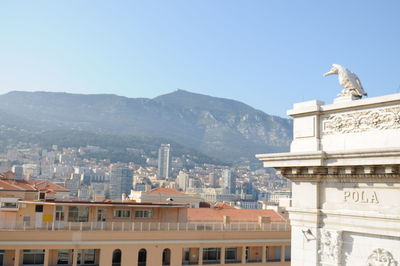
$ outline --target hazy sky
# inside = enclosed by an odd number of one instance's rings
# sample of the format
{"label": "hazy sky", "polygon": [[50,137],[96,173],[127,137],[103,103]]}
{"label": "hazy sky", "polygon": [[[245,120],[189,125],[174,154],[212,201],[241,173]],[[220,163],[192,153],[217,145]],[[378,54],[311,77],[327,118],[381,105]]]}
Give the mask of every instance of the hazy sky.
{"label": "hazy sky", "polygon": [[0,6],[0,94],[13,90],[27,90],[64,91],[76,93],[110,93],[132,97],[153,97],[170,92],[178,88],[204,94],[238,100],[269,113],[283,116],[293,103],[305,100],[320,99],[330,104],[340,90],[336,76],[322,77],[330,68],[333,62],[346,66],[360,77],[365,89],[371,97],[400,92],[400,1],[345,1],[225,0],[183,0],[135,1],[131,0],[105,1],[96,0],[36,1],[1,1]]}

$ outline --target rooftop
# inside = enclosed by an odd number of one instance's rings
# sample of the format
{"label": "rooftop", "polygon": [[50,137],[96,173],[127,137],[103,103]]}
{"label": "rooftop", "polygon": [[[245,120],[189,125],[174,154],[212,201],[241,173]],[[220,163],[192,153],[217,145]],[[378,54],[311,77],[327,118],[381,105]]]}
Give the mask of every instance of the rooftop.
{"label": "rooftop", "polygon": [[276,212],[272,210],[243,209],[227,208],[188,208],[188,222],[222,222],[224,217],[225,216],[229,216],[232,222],[257,222],[260,216],[265,216],[270,218],[272,222],[282,222],[286,220],[280,215]]}
{"label": "rooftop", "polygon": [[88,206],[92,205],[101,206],[116,206],[133,207],[137,206],[158,207],[186,207],[186,205],[184,204],[170,204],[164,203],[166,204],[152,203],[141,202],[129,201],[113,201],[109,200],[101,201],[90,201],[68,200],[54,200],[48,199],[50,200],[39,201],[41,200],[22,200],[18,202],[22,203],[26,203],[46,205],[83,205]]}
{"label": "rooftop", "polygon": [[17,191],[33,192],[38,191],[47,190],[45,191],[62,192],[68,192],[68,189],[60,185],[54,183],[50,181],[36,180],[28,180],[8,179],[0,178],[0,190]]}
{"label": "rooftop", "polygon": [[177,194],[186,195],[186,194],[177,190],[169,188],[157,188],[150,190],[145,193],[148,194],[166,194],[170,195],[173,194]]}

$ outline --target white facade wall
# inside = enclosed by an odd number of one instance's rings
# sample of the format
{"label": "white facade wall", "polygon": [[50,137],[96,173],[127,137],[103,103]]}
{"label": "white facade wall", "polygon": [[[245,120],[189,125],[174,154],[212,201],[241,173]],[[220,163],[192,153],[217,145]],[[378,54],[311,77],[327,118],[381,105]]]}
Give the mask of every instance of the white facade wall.
{"label": "white facade wall", "polygon": [[327,105],[319,101],[311,101],[297,104],[287,113],[294,118],[294,139],[291,146],[291,152],[287,153],[258,155],[266,167],[274,167],[283,175],[292,180],[292,206],[289,211],[292,228],[292,265],[352,266],[357,265],[399,265],[400,261],[400,106],[400,94],[357,100],[343,100]]}

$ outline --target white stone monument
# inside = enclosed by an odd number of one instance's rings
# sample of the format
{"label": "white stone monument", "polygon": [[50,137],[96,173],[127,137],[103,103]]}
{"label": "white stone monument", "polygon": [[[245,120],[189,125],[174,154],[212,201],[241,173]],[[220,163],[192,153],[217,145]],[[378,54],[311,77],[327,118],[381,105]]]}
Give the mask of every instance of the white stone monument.
{"label": "white stone monument", "polygon": [[256,155],[263,162],[265,167],[273,167],[292,181],[293,204],[289,211],[292,228],[292,265],[310,266],[315,265],[334,266],[371,266],[384,265],[389,266],[400,265],[400,93],[375,98],[357,99],[350,97],[335,100],[333,104],[326,104],[316,100],[294,104],[293,109],[287,112],[294,120],[294,137],[289,153],[267,154]]}

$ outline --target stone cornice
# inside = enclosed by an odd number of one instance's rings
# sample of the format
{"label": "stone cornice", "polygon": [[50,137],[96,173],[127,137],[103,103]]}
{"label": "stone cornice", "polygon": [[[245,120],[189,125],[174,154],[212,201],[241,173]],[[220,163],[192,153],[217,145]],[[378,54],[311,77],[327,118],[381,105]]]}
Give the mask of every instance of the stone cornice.
{"label": "stone cornice", "polygon": [[360,108],[369,108],[378,106],[389,105],[400,103],[400,94],[390,94],[392,95],[388,95],[370,98],[366,98],[358,100],[347,102],[338,103],[325,105],[321,106],[321,111],[326,112],[349,110],[354,110]]}
{"label": "stone cornice", "polygon": [[324,104],[323,102],[314,100],[302,103],[295,104],[293,109],[287,111],[287,114],[293,117],[301,116],[310,115],[318,113],[328,113],[340,111],[353,110],[375,107],[379,106],[395,104],[400,103],[400,94],[392,94],[378,97],[368,98],[357,100],[345,102],[330,104]]}
{"label": "stone cornice", "polygon": [[305,181],[328,182],[351,182],[349,183],[358,182],[398,182],[400,179],[400,168],[397,166],[384,166],[378,165],[376,166],[354,167],[288,167],[276,168],[277,172],[287,178],[293,181]]}
{"label": "stone cornice", "polygon": [[[363,167],[367,170],[362,172],[370,175],[369,169],[379,166],[396,167],[400,166],[400,149],[396,148],[397,149],[375,149],[355,150],[343,152],[339,151],[333,152],[325,152],[321,151],[313,152],[299,152],[295,153],[291,152],[287,153],[263,154],[256,155],[256,157],[264,162],[264,167],[281,168],[302,168],[306,167],[311,168],[321,168],[359,167]],[[396,172],[385,172],[383,174],[394,173]],[[318,171],[324,174],[324,171]]]}
{"label": "stone cornice", "polygon": [[307,152],[295,153],[291,152],[283,153],[265,154],[261,154],[255,155],[259,160],[263,161],[265,167],[282,167],[305,166],[322,166],[323,162],[326,157],[326,153],[321,151],[315,152]]}

